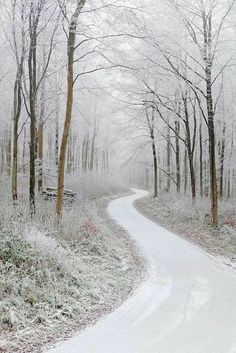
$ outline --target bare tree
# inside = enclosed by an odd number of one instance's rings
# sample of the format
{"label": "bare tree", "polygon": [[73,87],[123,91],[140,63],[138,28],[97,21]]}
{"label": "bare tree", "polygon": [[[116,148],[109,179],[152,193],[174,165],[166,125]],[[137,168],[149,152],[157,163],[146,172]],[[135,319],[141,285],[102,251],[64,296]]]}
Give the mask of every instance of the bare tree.
{"label": "bare tree", "polygon": [[158,160],[156,144],[155,127],[155,121],[156,119],[155,114],[155,110],[153,106],[151,106],[151,112],[149,112],[150,109],[147,105],[145,108],[145,113],[148,125],[149,132],[150,136],[150,140],[152,151],[153,166],[154,184],[154,191],[153,196],[155,199],[158,195]]}
{"label": "bare tree", "polygon": [[[25,89],[28,100],[27,102],[25,99],[27,112],[30,119],[30,170],[29,193],[29,198],[31,214],[33,215],[36,212],[35,201],[36,171],[35,169],[37,156],[37,119],[38,111],[37,100],[40,89],[48,70],[52,54],[55,47],[54,39],[58,26],[58,22],[60,15],[56,11],[56,7],[45,0],[38,0],[36,1],[30,0],[29,6],[28,25],[29,48],[28,53],[28,88],[25,84]],[[47,52],[44,56],[43,62],[45,63],[39,74],[38,67],[39,35],[50,25],[51,27]],[[42,136],[42,129],[40,130],[42,142]],[[42,128],[42,120],[41,119],[41,124],[40,128]],[[43,19],[44,23],[40,23]]]}
{"label": "bare tree", "polygon": [[66,156],[66,152],[68,141],[72,116],[73,102],[73,90],[75,77],[74,76],[74,68],[76,44],[76,31],[78,23],[79,16],[87,0],[77,0],[75,6],[73,13],[69,21],[68,28],[67,53],[67,94],[66,113],[62,138],[59,158],[58,173],[57,194],[56,211],[58,222],[62,216],[64,185],[65,161]]}
{"label": "bare tree", "polygon": [[19,15],[20,19],[19,28],[17,21],[17,4],[16,0],[12,0],[12,46],[15,57],[16,63],[16,76],[14,86],[14,93],[13,116],[13,134],[12,138],[13,142],[12,151],[12,197],[13,201],[16,201],[18,197],[17,177],[18,173],[18,153],[19,121],[20,117],[22,108],[22,90],[23,70],[26,52],[26,46],[25,39],[26,35],[25,24],[26,20],[25,7],[25,3],[21,1],[19,7],[20,14]]}
{"label": "bare tree", "polygon": [[[189,56],[192,60],[204,72],[199,72],[189,65],[187,61],[181,60],[181,63],[205,83],[205,89],[202,89],[200,85],[195,83],[192,79],[187,77],[184,73],[180,72],[179,67],[174,63],[172,54],[164,53],[164,56],[168,63],[172,72],[184,80],[190,87],[194,93],[202,115],[207,125],[208,130],[209,142],[210,179],[211,203],[211,219],[213,225],[217,225],[218,219],[218,202],[217,179],[216,154],[215,120],[214,122],[217,105],[220,95],[214,100],[213,93],[213,86],[222,73],[228,63],[228,61],[220,71],[213,78],[213,69],[219,44],[220,37],[224,23],[234,4],[235,0],[230,1],[226,10],[223,14],[220,19],[212,16],[217,7],[214,0],[207,4],[202,0],[193,7],[186,11],[179,4],[172,0],[170,0],[171,5],[176,9],[184,23],[188,33],[193,42],[199,51],[200,56],[199,60],[191,55]],[[202,103],[202,97],[205,101],[206,105],[206,114]]]}

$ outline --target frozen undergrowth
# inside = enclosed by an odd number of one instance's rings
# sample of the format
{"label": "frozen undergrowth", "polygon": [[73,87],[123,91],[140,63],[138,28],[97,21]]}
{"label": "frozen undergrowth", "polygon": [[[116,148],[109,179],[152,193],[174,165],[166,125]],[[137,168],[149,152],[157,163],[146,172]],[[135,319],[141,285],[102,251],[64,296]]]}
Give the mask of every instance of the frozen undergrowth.
{"label": "frozen undergrowth", "polygon": [[226,263],[236,262],[236,214],[234,202],[229,200],[220,202],[219,217],[219,227],[215,228],[211,226],[210,221],[209,209],[210,209],[209,201],[204,199],[197,199],[195,205],[193,205],[190,199],[186,197],[178,195],[171,195],[163,193],[156,199],[149,197],[136,201],[136,207],[143,213],[162,225],[196,243],[211,254],[224,257]]}
{"label": "frozen undergrowth", "polygon": [[84,203],[80,195],[80,202],[71,209],[64,213],[62,224],[59,232],[55,225],[54,206],[38,199],[37,213],[33,222],[28,215],[28,210],[24,203],[20,203],[16,206],[9,206],[8,200],[0,210],[0,345],[0,352],[33,352],[33,347],[36,343],[38,351],[43,344],[63,335],[67,331],[83,327],[118,305],[130,294],[140,278],[140,260],[136,253],[135,247],[126,235],[116,226],[101,215],[100,209],[102,204],[93,196]]}

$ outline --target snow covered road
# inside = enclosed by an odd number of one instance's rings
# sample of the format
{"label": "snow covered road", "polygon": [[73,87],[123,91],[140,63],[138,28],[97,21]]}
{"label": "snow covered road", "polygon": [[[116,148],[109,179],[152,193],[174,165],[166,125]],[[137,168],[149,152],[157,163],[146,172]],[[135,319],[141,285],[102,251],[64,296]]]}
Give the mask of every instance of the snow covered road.
{"label": "snow covered road", "polygon": [[190,243],[157,225],[138,213],[133,206],[133,201],[145,195],[144,191],[136,190],[136,194],[113,201],[109,204],[109,212],[116,221],[128,231],[133,238],[137,241],[149,263],[149,274],[147,279],[132,297],[119,308],[93,326],[69,340],[60,344],[55,348],[45,352],[50,353],[236,353],[236,275],[222,266],[218,262]]}

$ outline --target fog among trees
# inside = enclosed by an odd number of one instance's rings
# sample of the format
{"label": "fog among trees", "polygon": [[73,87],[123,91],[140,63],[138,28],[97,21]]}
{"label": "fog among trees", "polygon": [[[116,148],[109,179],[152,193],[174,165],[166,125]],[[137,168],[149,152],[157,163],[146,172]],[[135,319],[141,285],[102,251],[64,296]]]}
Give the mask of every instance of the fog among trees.
{"label": "fog among trees", "polygon": [[[236,263],[236,0],[0,0],[0,283],[0,352],[84,352],[104,353],[129,352],[202,353],[235,352],[235,273],[229,273]],[[46,351],[47,347],[96,322],[102,317],[104,321],[57,350]],[[127,300],[123,308],[114,311]]]}
{"label": "fog among trees", "polygon": [[118,1],[10,0],[1,2],[1,161],[2,183],[11,176],[12,202],[16,202],[26,190],[20,186],[19,180],[28,180],[29,203],[32,215],[36,212],[36,199],[48,184],[57,186],[56,214],[59,220],[62,212],[63,194],[68,174],[76,175],[78,179],[87,174],[95,175],[118,176],[125,184],[151,188],[155,198],[161,192],[188,194],[193,203],[200,198],[209,198],[212,224],[218,224],[218,204],[221,199],[235,198],[235,145],[234,141],[235,119],[235,1],[171,1]]}

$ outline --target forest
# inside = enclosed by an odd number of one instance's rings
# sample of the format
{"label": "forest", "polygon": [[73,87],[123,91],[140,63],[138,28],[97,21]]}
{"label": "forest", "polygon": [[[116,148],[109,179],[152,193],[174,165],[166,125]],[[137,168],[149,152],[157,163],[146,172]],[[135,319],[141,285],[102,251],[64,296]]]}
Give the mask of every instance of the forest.
{"label": "forest", "polygon": [[18,178],[29,179],[29,200],[31,212],[35,212],[35,198],[51,180],[58,187],[57,213],[60,217],[65,174],[88,173],[111,175],[121,169],[122,176],[127,183],[154,187],[154,198],[160,190],[170,191],[175,189],[177,193],[190,193],[193,201],[198,197],[211,199],[211,219],[213,224],[217,224],[218,210],[218,199],[235,197],[234,142],[234,29],[234,2],[202,1],[190,3],[170,1],[165,3],[148,2],[133,6],[125,3],[81,2],[45,1],[5,1],[2,5],[2,58],[1,81],[2,111],[1,164],[2,180],[11,176],[11,188],[12,198],[15,202],[23,192],[18,185]]}
{"label": "forest", "polygon": [[[54,330],[63,336],[68,329],[68,322],[75,328],[110,311],[129,295],[145,273],[145,261],[134,243],[107,215],[104,209],[115,196],[130,195],[130,188],[147,190],[151,195],[134,203],[137,209],[168,228],[173,222],[177,233],[192,233],[185,235],[206,250],[236,261],[236,213],[235,209],[236,189],[235,119],[236,109],[236,0],[0,0],[0,49],[0,116],[0,209],[0,352],[32,352],[38,342],[55,341]],[[105,276],[103,290],[99,286]],[[48,315],[42,309],[46,304]]]}

